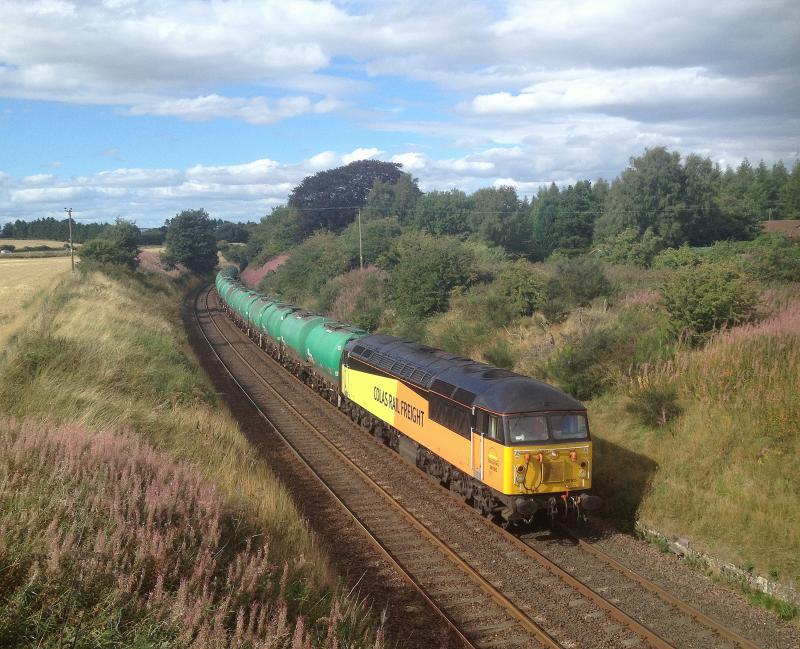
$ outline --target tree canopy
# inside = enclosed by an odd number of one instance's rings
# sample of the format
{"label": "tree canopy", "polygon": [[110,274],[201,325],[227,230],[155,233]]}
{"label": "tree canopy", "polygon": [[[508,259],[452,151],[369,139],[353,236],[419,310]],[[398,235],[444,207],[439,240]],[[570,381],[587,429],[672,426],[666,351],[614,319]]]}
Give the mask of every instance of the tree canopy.
{"label": "tree canopy", "polygon": [[164,257],[170,263],[181,263],[191,270],[200,273],[210,272],[217,265],[217,245],[214,233],[214,225],[205,209],[183,210],[172,219],[167,221],[166,249]]}
{"label": "tree canopy", "polygon": [[307,176],[289,195],[288,206],[296,210],[299,229],[303,238],[319,229],[325,229],[335,232],[341,231],[356,218],[358,208],[365,207],[368,195],[377,181],[392,184],[397,183],[403,175],[400,164],[373,160],[361,160],[333,169],[319,172],[311,176]]}
{"label": "tree canopy", "polygon": [[138,227],[131,222],[118,218],[114,225],[106,226],[99,237],[91,240],[82,246],[78,251],[81,261],[89,264],[114,265],[126,267],[130,269],[136,268],[138,263],[140,232]]}

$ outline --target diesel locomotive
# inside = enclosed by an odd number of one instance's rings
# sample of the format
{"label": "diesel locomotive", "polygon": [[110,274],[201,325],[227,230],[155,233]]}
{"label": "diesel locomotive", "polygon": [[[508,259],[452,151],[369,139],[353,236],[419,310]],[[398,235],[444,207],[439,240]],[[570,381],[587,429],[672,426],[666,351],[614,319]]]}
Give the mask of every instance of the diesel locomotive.
{"label": "diesel locomotive", "polygon": [[235,267],[219,271],[215,285],[226,313],[272,357],[406,459],[439,480],[485,515],[505,524],[529,519],[542,510],[553,516],[560,512],[582,517],[601,503],[592,493],[592,445],[585,406],[578,401],[550,385],[516,373],[393,336],[372,334],[345,323],[340,323],[247,289],[239,280]]}

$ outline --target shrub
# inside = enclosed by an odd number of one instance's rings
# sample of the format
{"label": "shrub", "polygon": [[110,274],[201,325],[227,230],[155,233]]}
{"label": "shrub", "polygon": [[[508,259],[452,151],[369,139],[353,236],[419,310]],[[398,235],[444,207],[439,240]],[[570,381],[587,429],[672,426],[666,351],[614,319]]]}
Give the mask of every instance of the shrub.
{"label": "shrub", "polygon": [[656,256],[664,247],[664,241],[649,228],[641,235],[636,228],[628,228],[603,243],[599,248],[601,256],[612,263],[637,265],[638,266],[650,266]]}
{"label": "shrub", "polygon": [[631,338],[620,330],[609,328],[598,328],[577,339],[566,344],[553,356],[544,368],[546,374],[553,379],[566,391],[579,399],[589,399],[602,393],[615,384],[632,355],[634,348]]}
{"label": "shrub", "polygon": [[14,245],[10,244],[3,244],[1,245],[0,246],[0,250],[5,250],[10,252],[14,251],[16,247]]}
{"label": "shrub", "polygon": [[594,299],[601,296],[607,296],[611,294],[611,285],[604,272],[602,263],[595,259],[583,256],[562,260],[558,262],[555,275],[548,280],[545,287],[547,302],[542,305],[544,313],[552,320],[558,319],[566,313],[571,307],[587,305]]}
{"label": "shrub", "polygon": [[379,326],[386,305],[387,281],[386,273],[374,267],[368,267],[363,270],[357,269],[336,277],[324,285],[320,291],[316,306],[317,309],[333,318],[343,322],[351,323],[369,331],[375,331]]}
{"label": "shrub", "polygon": [[484,358],[490,363],[499,367],[507,369],[514,369],[515,358],[507,342],[503,340],[498,339],[489,347],[484,352]]}
{"label": "shrub", "polygon": [[709,334],[726,326],[732,326],[748,321],[755,315],[758,299],[757,292],[748,279],[730,263],[708,263],[693,267],[684,267],[677,270],[662,286],[662,303],[670,315],[673,331],[678,334],[686,336],[691,342],[698,343],[705,339]]}
{"label": "shrub", "polygon": [[297,303],[317,294],[325,283],[347,270],[349,259],[344,251],[339,238],[327,232],[318,232],[307,239],[291,252],[289,259],[273,273],[266,275],[260,284],[259,289],[267,293],[276,293],[286,300]]}
{"label": "shrub", "polygon": [[747,269],[758,279],[768,282],[800,282],[800,245],[792,244],[788,239],[781,237],[770,237],[760,245],[753,245]]}
{"label": "shrub", "polygon": [[501,293],[508,302],[516,315],[529,316],[542,305],[545,299],[545,288],[547,281],[547,276],[533,265],[524,260],[519,260],[507,266],[500,272],[497,278],[497,286]]}
{"label": "shrub", "polygon": [[695,266],[701,263],[702,259],[701,255],[687,245],[684,245],[679,248],[669,248],[664,250],[655,257],[652,264],[653,268],[677,268],[687,266]]}
{"label": "shrub", "polygon": [[646,385],[632,390],[630,403],[626,407],[627,411],[634,415],[642,424],[652,427],[660,427],[679,416],[683,412],[678,400],[677,389],[671,385]]}
{"label": "shrub", "polygon": [[106,265],[119,266],[133,269],[138,266],[139,246],[138,248],[139,230],[134,224],[118,218],[115,224],[107,227],[103,232],[101,236],[86,243],[78,251],[81,261],[92,267],[99,265]]}
{"label": "shrub", "polygon": [[402,317],[423,318],[446,309],[450,292],[454,287],[468,284],[474,279],[475,255],[469,248],[453,237],[436,237],[420,232],[409,232],[400,237],[395,243],[391,253],[391,269],[390,285],[394,304]]}

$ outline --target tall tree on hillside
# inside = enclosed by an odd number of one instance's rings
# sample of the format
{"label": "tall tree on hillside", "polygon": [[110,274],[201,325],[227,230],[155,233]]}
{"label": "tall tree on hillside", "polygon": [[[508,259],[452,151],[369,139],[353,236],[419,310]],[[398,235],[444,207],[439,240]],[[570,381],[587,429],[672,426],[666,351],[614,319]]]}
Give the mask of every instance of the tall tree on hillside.
{"label": "tall tree on hillside", "polygon": [[782,188],[780,192],[781,201],[785,211],[782,218],[789,218],[800,219],[800,161],[796,161],[793,166],[792,171]]}
{"label": "tall tree on hillside", "polygon": [[611,186],[605,211],[596,223],[595,236],[602,241],[630,228],[634,228],[641,233],[650,228],[669,245],[680,245],[685,239],[683,224],[686,218],[685,189],[685,177],[679,153],[667,151],[664,146],[646,150],[642,156],[631,159],[630,165]]}
{"label": "tall tree on hillside", "polygon": [[134,270],[138,265],[140,234],[139,228],[131,222],[118,218],[114,224],[106,227],[100,236],[89,241],[79,249],[78,253],[82,263],[121,266]]}
{"label": "tall tree on hillside", "polygon": [[469,229],[476,236],[490,244],[503,247],[510,252],[522,254],[527,253],[531,239],[530,222],[523,210],[515,189],[509,186],[479,189],[471,195],[472,206],[468,218]]}
{"label": "tall tree on hillside", "polygon": [[203,209],[196,209],[183,211],[167,222],[166,247],[164,257],[166,261],[173,264],[181,263],[191,270],[200,273],[210,272],[217,265],[217,245],[214,233],[214,226],[207,212]]}
{"label": "tall tree on hillside", "polygon": [[547,189],[541,189],[531,208],[533,236],[532,258],[541,260],[556,251],[566,254],[579,254],[587,251],[591,244],[594,223],[602,212],[607,185],[604,181],[597,181],[597,190],[594,189],[591,182],[587,180],[578,182],[562,190],[553,184]]}
{"label": "tall tree on hillside", "polygon": [[362,211],[362,219],[366,220],[373,219],[381,219],[389,217],[397,217],[400,221],[405,222],[409,220],[417,201],[422,195],[416,180],[409,173],[402,173],[395,183],[389,182],[378,179],[374,182],[373,187],[368,196],[365,207]]}
{"label": "tall tree on hillside", "polygon": [[417,201],[411,220],[412,225],[417,228],[438,235],[462,235],[470,232],[469,216],[473,206],[469,197],[461,190],[453,189],[449,191],[435,191],[427,193]]}
{"label": "tall tree on hillside", "polygon": [[403,173],[400,164],[373,160],[361,160],[334,169],[323,171],[307,177],[292,191],[289,197],[288,206],[297,210],[300,233],[304,237],[319,229],[325,229],[335,232],[341,231],[356,218],[358,208],[364,207],[376,180],[380,180],[387,183],[396,183]]}

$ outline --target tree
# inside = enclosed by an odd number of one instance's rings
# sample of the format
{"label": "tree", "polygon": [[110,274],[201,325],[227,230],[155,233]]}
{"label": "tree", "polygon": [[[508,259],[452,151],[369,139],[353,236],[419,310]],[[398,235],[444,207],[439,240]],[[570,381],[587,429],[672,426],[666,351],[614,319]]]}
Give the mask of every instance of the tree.
{"label": "tree", "polygon": [[418,188],[416,179],[406,173],[402,173],[394,183],[379,179],[375,180],[373,187],[368,196],[365,207],[362,211],[362,220],[391,217],[397,217],[402,222],[407,222],[410,218],[417,200],[422,196],[422,192]]}
{"label": "tree", "polygon": [[344,250],[341,239],[328,232],[317,232],[292,250],[287,261],[274,272],[266,275],[258,287],[268,293],[276,293],[286,300],[295,303],[303,302],[308,296],[317,296],[322,286],[348,269],[350,260]]}
{"label": "tree", "polygon": [[469,197],[462,191],[455,189],[448,191],[434,191],[426,194],[417,201],[411,220],[414,227],[424,230],[432,234],[443,235],[453,235],[470,233],[469,216],[473,206]]}
{"label": "tree", "polygon": [[611,186],[605,211],[598,220],[595,231],[596,239],[601,240],[612,237],[629,228],[634,228],[641,233],[650,228],[670,246],[680,245],[685,239],[684,222],[686,221],[685,176],[678,152],[668,152],[664,146],[646,150],[641,157],[631,158],[630,165]]}
{"label": "tree", "polygon": [[515,188],[508,186],[478,189],[470,198],[472,204],[468,219],[469,228],[473,234],[491,245],[501,246],[510,252],[522,254],[528,251],[531,236],[530,223],[523,212]]}
{"label": "tree", "polygon": [[196,209],[183,211],[167,222],[166,247],[164,257],[167,262],[172,264],[181,263],[194,272],[203,273],[209,272],[217,265],[217,245],[214,233],[214,227],[207,212],[203,209]]}
{"label": "tree", "polygon": [[261,221],[253,227],[246,247],[245,254],[247,258],[259,263],[287,250],[302,241],[299,222],[299,214],[296,210],[286,207],[278,207],[272,209],[271,213],[262,217]]}
{"label": "tree", "polygon": [[103,265],[109,264],[134,269],[138,266],[140,232],[138,227],[131,222],[118,218],[114,225],[107,226],[101,236],[84,244],[78,251],[81,261],[92,265],[96,264]]}
{"label": "tree", "polygon": [[408,232],[397,240],[392,252],[392,267],[389,283],[393,301],[399,312],[406,317],[421,319],[447,308],[449,294],[454,287],[468,284],[473,276],[476,261],[470,249],[454,237],[436,237],[420,232]]}
{"label": "tree", "polygon": [[325,229],[335,232],[341,231],[356,218],[358,208],[365,207],[368,196],[377,180],[389,183],[396,183],[403,174],[399,163],[390,163],[374,160],[361,160],[334,169],[323,171],[307,177],[290,193],[288,207],[297,209],[300,233],[303,238],[319,229]]}
{"label": "tree", "polygon": [[541,188],[532,208],[533,249],[531,254],[534,259],[543,259],[555,252],[567,255],[574,255],[587,252],[591,244],[594,224],[602,211],[604,193],[608,186],[602,181],[597,181],[598,190],[594,190],[590,181],[580,181],[561,191],[554,183],[547,189]]}

